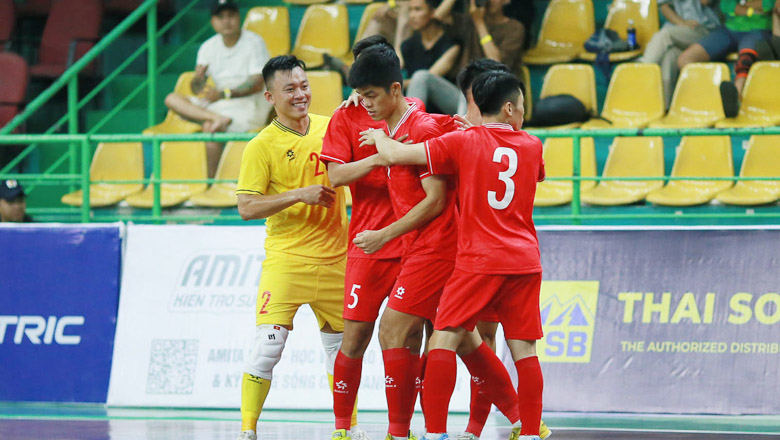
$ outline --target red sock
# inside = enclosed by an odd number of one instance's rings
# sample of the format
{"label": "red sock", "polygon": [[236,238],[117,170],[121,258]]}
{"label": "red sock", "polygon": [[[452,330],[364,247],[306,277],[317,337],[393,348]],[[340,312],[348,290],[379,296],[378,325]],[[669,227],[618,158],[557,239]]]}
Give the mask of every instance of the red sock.
{"label": "red sock", "polygon": [[335,429],[350,429],[352,416],[358,390],[360,385],[362,372],[362,364],[363,358],[351,359],[339,351],[335,360],[334,373],[334,390],[333,394],[334,402]]}
{"label": "red sock", "polygon": [[481,390],[487,397],[513,424],[520,419],[518,405],[517,395],[506,368],[493,351],[483,342],[476,350],[462,359],[472,376],[476,378]]}
{"label": "red sock", "polygon": [[428,357],[426,353],[423,353],[420,358],[420,377],[421,381],[418,387],[418,391],[420,400],[421,411],[422,410],[425,419],[425,409],[423,396],[424,390],[424,380],[425,376]]}
{"label": "red sock", "polygon": [[543,377],[537,355],[519,360],[515,363],[518,375],[518,389],[517,387],[519,409],[522,423],[521,435],[539,435],[539,431],[542,409]]}
{"label": "red sock", "polygon": [[430,433],[447,433],[447,417],[450,400],[455,388],[457,369],[455,352],[441,349],[436,349],[429,352],[424,383],[423,399],[426,410],[425,417],[426,430]]}
{"label": "red sock", "polygon": [[422,386],[422,380],[423,374],[421,368],[421,359],[419,355],[411,352],[409,352],[411,369],[414,387],[410,389],[410,394],[408,398],[407,408],[409,408],[409,413],[408,420],[411,422],[418,396]]}
{"label": "red sock", "polygon": [[410,412],[408,406],[414,390],[414,374],[409,350],[405,348],[397,348],[393,349],[382,350],[385,370],[385,388],[388,407],[389,428],[388,433],[394,436],[406,436],[409,430]]}
{"label": "red sock", "polygon": [[480,437],[490,412],[492,404],[486,394],[480,390],[480,388],[472,379],[470,386],[471,387],[470,404],[469,421],[465,431],[473,434],[478,437]]}

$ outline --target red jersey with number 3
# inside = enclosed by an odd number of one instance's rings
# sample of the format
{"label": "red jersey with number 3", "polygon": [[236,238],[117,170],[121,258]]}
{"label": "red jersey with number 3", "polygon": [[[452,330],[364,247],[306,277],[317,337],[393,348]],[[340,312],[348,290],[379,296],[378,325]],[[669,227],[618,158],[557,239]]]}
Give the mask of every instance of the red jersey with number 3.
{"label": "red jersey with number 3", "polygon": [[[404,255],[404,264],[412,264],[417,261],[427,261],[431,259],[453,260],[457,246],[457,230],[456,187],[454,178],[447,178],[446,204],[444,210],[435,218],[420,228],[403,236],[405,250]],[[425,166],[394,165],[387,169],[388,187],[395,216],[400,219],[426,197],[421,180],[431,176]],[[416,144],[458,129],[452,118],[447,119],[437,118],[412,105],[403,116],[392,132],[385,123],[384,129],[394,139],[407,135],[406,140]]]}
{"label": "red jersey with number 3", "polygon": [[515,131],[510,125],[501,123],[489,123],[462,131],[458,131],[427,141],[425,146],[428,159],[428,169],[433,174],[456,174],[459,180],[458,192],[460,215],[456,268],[467,272],[490,274],[525,274],[542,272],[538,242],[532,217],[533,205],[537,182],[545,179],[541,140],[523,131]]}
{"label": "red jersey with number 3", "polygon": [[[394,222],[395,218],[388,194],[386,168],[380,167],[349,185],[353,200],[349,232],[348,256],[376,259],[397,258],[402,255],[403,247],[400,238],[389,242],[379,251],[368,256],[353,243],[355,236],[365,230],[378,230]],[[360,160],[378,153],[374,146],[360,147],[360,132],[370,128],[379,129],[387,125],[382,121],[374,121],[368,114],[363,105],[337,109],[330,121],[324,138],[320,159],[323,163],[336,162],[344,164]],[[417,98],[406,98],[410,104],[423,105]]]}

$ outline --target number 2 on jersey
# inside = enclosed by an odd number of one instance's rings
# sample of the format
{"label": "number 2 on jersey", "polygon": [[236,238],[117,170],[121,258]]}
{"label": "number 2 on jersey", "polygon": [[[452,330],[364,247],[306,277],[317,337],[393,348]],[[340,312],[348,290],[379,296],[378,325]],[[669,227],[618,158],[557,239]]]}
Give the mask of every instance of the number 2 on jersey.
{"label": "number 2 on jersey", "polygon": [[264,298],[265,300],[259,312],[260,315],[264,314],[268,314],[268,312],[266,308],[271,298],[271,292],[269,291],[264,291],[260,298]]}
{"label": "number 2 on jersey", "polygon": [[504,156],[507,156],[509,162],[507,170],[498,173],[498,179],[506,185],[503,199],[498,200],[496,191],[488,191],[488,202],[491,207],[498,210],[502,210],[508,207],[513,198],[515,189],[515,183],[511,179],[517,171],[518,161],[517,153],[512,149],[505,147],[499,147],[494,151],[493,160],[494,163],[501,163]]}
{"label": "number 2 on jersey", "polygon": [[316,152],[312,152],[310,155],[310,162],[311,160],[315,161],[316,166],[315,171],[315,177],[324,174],[324,171],[319,170],[321,163],[320,159],[319,161],[319,156]]}

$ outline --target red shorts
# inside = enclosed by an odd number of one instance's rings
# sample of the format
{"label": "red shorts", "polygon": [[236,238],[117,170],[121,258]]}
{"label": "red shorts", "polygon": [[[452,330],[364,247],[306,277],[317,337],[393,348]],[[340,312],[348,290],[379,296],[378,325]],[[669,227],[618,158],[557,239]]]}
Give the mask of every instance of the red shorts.
{"label": "red shorts", "polygon": [[477,321],[489,322],[494,323],[499,323],[500,321],[498,314],[495,309],[492,305],[487,305],[482,311]]}
{"label": "red shorts", "polygon": [[348,258],[346,266],[345,279],[345,294],[343,318],[354,321],[372,322],[376,320],[382,304],[389,294],[401,270],[400,258],[390,259]]}
{"label": "red shorts", "polygon": [[473,330],[476,324],[482,317],[482,313],[486,307],[492,307],[496,312],[507,339],[538,340],[543,336],[539,306],[539,300],[542,277],[541,273],[517,275],[491,274],[476,274],[456,269],[444,288],[434,326],[437,331],[452,327],[461,327],[469,331]]}
{"label": "red shorts", "polygon": [[454,268],[454,262],[443,260],[430,260],[425,263],[404,264],[389,297],[387,306],[394,310],[432,320],[436,317],[437,310],[444,286],[451,275]]}

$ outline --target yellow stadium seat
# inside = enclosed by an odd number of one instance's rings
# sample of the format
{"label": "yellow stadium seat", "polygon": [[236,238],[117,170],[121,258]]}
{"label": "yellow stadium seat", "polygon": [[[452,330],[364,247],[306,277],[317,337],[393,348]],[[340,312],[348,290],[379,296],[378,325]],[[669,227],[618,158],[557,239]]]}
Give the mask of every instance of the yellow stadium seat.
{"label": "yellow stadium seat", "polygon": [[719,121],[714,125],[718,128],[741,127],[760,127],[780,125],[780,85],[780,62],[757,62],[751,68],[743,90],[742,100],[738,115],[734,118],[729,118]]}
{"label": "yellow stadium seat", "polygon": [[[615,137],[601,177],[664,177],[664,168],[663,142],[661,137]],[[582,201],[594,205],[603,205],[607,206],[631,204],[643,200],[648,193],[663,186],[663,180],[650,180],[646,181],[634,180],[602,180],[592,189],[584,191],[582,195]]]}
{"label": "yellow stadium seat", "polygon": [[528,64],[545,65],[572,61],[582,52],[585,41],[593,34],[595,29],[594,18],[594,12],[592,0],[552,0],[547,7],[541,26],[537,45],[526,52],[523,57],[523,61]]}
{"label": "yellow stadium seat", "polygon": [[[136,180],[143,179],[144,174],[142,142],[127,142],[125,143],[100,143],[95,151],[90,168],[90,180]],[[139,192],[143,189],[143,184],[119,184],[98,183],[89,185],[90,207],[102,207],[114,205],[132,194]],[[82,191],[78,190],[64,195],[61,199],[62,203],[73,206],[82,206]]]}
{"label": "yellow stadium seat", "polygon": [[331,0],[283,0],[285,3],[299,5],[311,5],[327,3]]}
{"label": "yellow stadium seat", "polygon": [[374,2],[368,4],[364,9],[359,24],[358,29],[356,33],[356,37],[355,41],[358,41],[364,38],[364,33],[366,28],[371,20],[378,10],[388,5],[384,2]]}
{"label": "yellow stadium seat", "polygon": [[[731,144],[729,136],[689,136],[682,138],[677,154],[671,175],[673,177],[733,177],[734,173],[733,166]],[[733,185],[733,181],[679,180],[670,180],[663,188],[652,192],[648,194],[646,200],[652,203],[667,206],[688,206],[704,204],[710,202],[716,194],[729,188]]]}
{"label": "yellow stadium seat", "polygon": [[295,44],[292,53],[305,62],[308,68],[315,68],[323,65],[323,53],[351,61],[347,7],[341,3],[334,5],[313,5],[308,7],[301,21]]}
{"label": "yellow stadium seat", "polygon": [[[629,60],[638,56],[642,53],[652,37],[659,29],[659,22],[657,0],[613,0],[603,27],[616,31],[622,39],[627,40],[628,19],[633,19],[635,24],[637,41],[639,48],[633,51],[609,53],[610,62],[617,62]],[[597,54],[582,51],[579,58],[588,61],[595,61]]]}
{"label": "yellow stadium seat", "polygon": [[528,120],[532,118],[533,102],[530,72],[526,65],[521,66],[522,80],[525,86],[524,105],[524,119]]}
{"label": "yellow stadium seat", "polygon": [[[545,76],[539,98],[563,94],[568,94],[573,96],[580,100],[591,114],[595,114],[597,110],[597,103],[594,71],[592,66],[584,64],[559,64],[550,67]],[[582,124],[578,123],[573,123],[560,126],[550,127],[544,127],[548,129],[575,128]]]}
{"label": "yellow stadium seat", "polygon": [[[231,207],[237,205],[236,187],[236,183],[213,183],[209,189],[202,193],[193,195],[190,199],[193,205],[197,206],[212,207]],[[248,142],[246,141],[231,141],[226,144],[215,175],[215,179],[226,180],[237,180],[238,178],[243,152]]]}
{"label": "yellow stadium seat", "polygon": [[739,181],[729,190],[720,193],[715,197],[720,202],[731,205],[758,205],[776,202],[780,196],[780,135],[765,135],[761,136],[751,136],[749,145],[744,157],[740,173],[740,177],[779,177],[774,181]]}
{"label": "yellow stadium seat", "polygon": [[[141,132],[145,135],[162,134],[191,133],[195,133],[200,132],[202,128],[200,124],[186,120],[172,110],[168,110],[166,117],[162,123],[147,128]],[[190,85],[195,72],[185,72],[180,75],[174,88],[174,92],[183,96],[188,97],[193,96]],[[213,81],[209,78],[207,84],[214,86]]]}
{"label": "yellow stadium seat", "polygon": [[328,116],[331,116],[337,107],[343,102],[342,83],[341,77],[337,72],[327,71],[309,71],[307,74],[311,91],[312,98],[309,110],[311,113]]}
{"label": "yellow stadium seat", "polygon": [[[205,142],[162,142],[161,147],[161,178],[169,180],[199,180],[207,178],[207,164]],[[194,195],[206,190],[207,183],[162,183],[160,187],[160,202],[162,207],[171,207],[182,203]],[[153,185],[149,184],[141,193],[131,195],[125,199],[130,206],[140,208],[151,208],[153,204]]]}
{"label": "yellow stadium seat", "polygon": [[289,11],[287,7],[254,7],[249,10],[243,24],[244,29],[252,31],[262,37],[270,54],[271,57],[288,54],[290,51],[290,26]]}
{"label": "yellow stadium seat", "polygon": [[[543,157],[545,162],[546,177],[568,177],[573,175],[573,138],[546,138],[544,145]],[[555,206],[570,203],[572,199],[573,186],[572,181],[564,181],[558,180],[554,181],[546,180],[537,184],[536,195],[534,201],[534,206]],[[586,177],[596,177],[596,164],[594,143],[593,138],[581,138],[580,147],[581,164],[580,169],[580,175]],[[597,185],[594,180],[580,182],[581,191],[589,189]]]}
{"label": "yellow stadium seat", "polygon": [[677,83],[669,110],[665,117],[649,124],[649,128],[699,128],[710,127],[725,117],[720,97],[719,86],[722,81],[728,81],[730,77],[729,69],[725,63],[690,63],[683,68]]}
{"label": "yellow stadium seat", "polygon": [[593,119],[583,124],[581,128],[586,129],[615,128],[643,128],[653,121],[661,118],[664,114],[664,107],[663,88],[660,68],[657,64],[643,63],[628,63],[617,66],[610,81],[601,115],[602,119]]}

